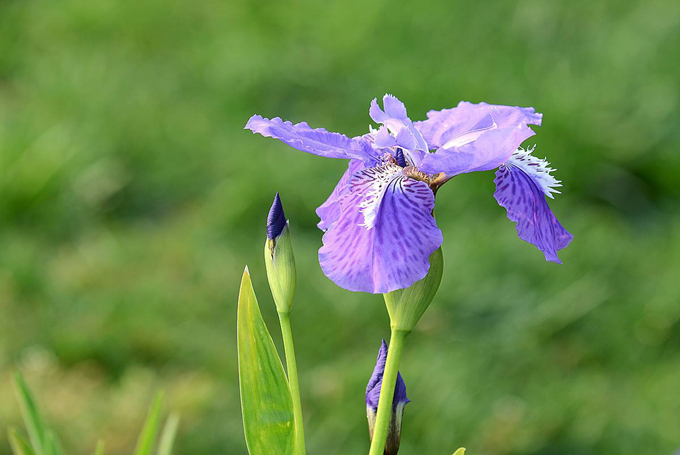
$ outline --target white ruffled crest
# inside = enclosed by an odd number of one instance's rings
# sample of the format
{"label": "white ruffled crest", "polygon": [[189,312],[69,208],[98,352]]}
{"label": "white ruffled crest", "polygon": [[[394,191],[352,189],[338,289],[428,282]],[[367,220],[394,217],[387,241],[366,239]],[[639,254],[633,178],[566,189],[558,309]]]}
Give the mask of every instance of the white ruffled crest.
{"label": "white ruffled crest", "polygon": [[556,169],[549,167],[550,163],[533,155],[532,154],[535,148],[535,145],[529,149],[518,148],[504,165],[509,166],[513,166],[519,168],[526,174],[533,179],[547,197],[554,198],[552,193],[561,193],[554,188],[562,186],[560,181],[550,174]]}
{"label": "white ruffled crest", "polygon": [[366,188],[366,199],[358,205],[364,218],[364,223],[360,225],[370,229],[375,226],[375,222],[382,198],[387,188],[395,177],[395,174],[402,174],[402,167],[390,163],[380,166],[364,170],[361,176],[356,176],[353,182],[353,190],[358,191],[360,186]]}

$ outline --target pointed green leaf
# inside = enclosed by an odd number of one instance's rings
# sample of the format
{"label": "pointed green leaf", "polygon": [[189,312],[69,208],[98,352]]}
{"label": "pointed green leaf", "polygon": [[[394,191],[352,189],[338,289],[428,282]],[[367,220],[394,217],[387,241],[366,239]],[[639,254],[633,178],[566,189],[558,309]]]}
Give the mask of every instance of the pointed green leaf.
{"label": "pointed green leaf", "polygon": [[247,267],[243,275],[239,294],[237,332],[240,387],[243,418],[246,441],[250,455],[288,455],[293,453],[295,445],[293,408],[291,396],[282,364],[272,339],[262,318]]}
{"label": "pointed green leaf", "polygon": [[174,442],[180,418],[177,413],[173,413],[167,420],[162,432],[161,436],[158,450],[157,455],[171,455]]}
{"label": "pointed green leaf", "polygon": [[154,445],[158,431],[163,398],[163,393],[158,391],[151,405],[143,428],[138,440],[134,455],[150,455]]}
{"label": "pointed green leaf", "polygon": [[8,432],[8,436],[11,447],[14,455],[35,455],[35,452],[31,448],[29,444],[21,437],[15,429],[10,428]]}
{"label": "pointed green leaf", "polygon": [[465,455],[466,449],[464,448],[460,448],[452,455]]}
{"label": "pointed green leaf", "polygon": [[45,426],[34,399],[22,375],[16,371],[14,379],[15,388],[18,396],[21,410],[29,436],[33,450],[38,455],[45,455]]}

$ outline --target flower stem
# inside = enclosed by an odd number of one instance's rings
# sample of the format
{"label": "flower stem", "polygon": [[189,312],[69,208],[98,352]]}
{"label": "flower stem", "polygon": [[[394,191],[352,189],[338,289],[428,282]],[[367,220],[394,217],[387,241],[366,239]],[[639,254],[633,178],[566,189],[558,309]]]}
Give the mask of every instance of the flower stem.
{"label": "flower stem", "polygon": [[392,328],[391,335],[382,383],[375,425],[369,455],[383,455],[385,449],[392,412],[394,393],[399,366],[406,337],[411,332],[406,330],[401,330]]}
{"label": "flower stem", "polygon": [[298,377],[295,353],[292,332],[290,322],[290,314],[287,312],[278,312],[284,346],[290,392],[291,392],[294,415],[296,442],[299,455],[306,455],[302,413]]}

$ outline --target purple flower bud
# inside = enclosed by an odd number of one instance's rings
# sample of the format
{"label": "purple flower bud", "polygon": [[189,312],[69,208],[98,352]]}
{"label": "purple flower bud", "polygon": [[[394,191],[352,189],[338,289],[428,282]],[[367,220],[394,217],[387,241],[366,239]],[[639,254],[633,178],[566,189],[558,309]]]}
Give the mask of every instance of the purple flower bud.
{"label": "purple flower bud", "polygon": [[286,219],[280,197],[278,192],[277,192],[273,203],[268,215],[267,224],[267,235],[268,239],[272,240],[280,236],[286,224]]}
{"label": "purple flower bud", "polygon": [[[406,397],[406,388],[402,376],[398,372],[395,388],[392,409],[392,415],[389,428],[385,451],[384,455],[396,455],[399,449],[404,406],[411,401]],[[366,389],[366,404],[370,438],[372,440],[383,377],[385,368],[388,351],[387,345],[383,339],[382,342],[375,367]]]}
{"label": "purple flower bud", "polygon": [[288,313],[292,305],[296,287],[296,269],[289,226],[284,213],[279,194],[277,193],[268,215],[267,226],[267,237],[264,250],[265,262],[269,284],[279,313]]}

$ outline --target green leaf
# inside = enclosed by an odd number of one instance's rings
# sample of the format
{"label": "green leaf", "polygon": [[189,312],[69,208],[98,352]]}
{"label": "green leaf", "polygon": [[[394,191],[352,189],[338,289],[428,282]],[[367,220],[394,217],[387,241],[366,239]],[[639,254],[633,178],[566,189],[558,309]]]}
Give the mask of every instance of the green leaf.
{"label": "green leaf", "polygon": [[29,436],[33,450],[38,455],[45,455],[45,426],[34,399],[22,375],[16,371],[14,378],[15,389],[18,396],[21,410]]}
{"label": "green leaf", "polygon": [[239,295],[237,331],[240,387],[243,418],[246,441],[250,455],[286,455],[293,454],[295,449],[294,418],[291,395],[282,364],[270,335],[263,320],[252,285],[247,266],[243,274]]}
{"label": "green leaf", "polygon": [[151,405],[143,428],[138,440],[134,455],[150,455],[154,445],[158,431],[163,398],[163,393],[158,391]]}
{"label": "green leaf", "polygon": [[179,422],[179,415],[173,412],[167,420],[162,432],[161,436],[158,450],[157,455],[171,455],[174,442]]}
{"label": "green leaf", "polygon": [[15,429],[10,428],[8,432],[8,438],[14,455],[35,455],[35,453],[27,442],[19,435]]}
{"label": "green leaf", "polygon": [[452,455],[465,455],[466,449],[464,448],[460,448]]}

